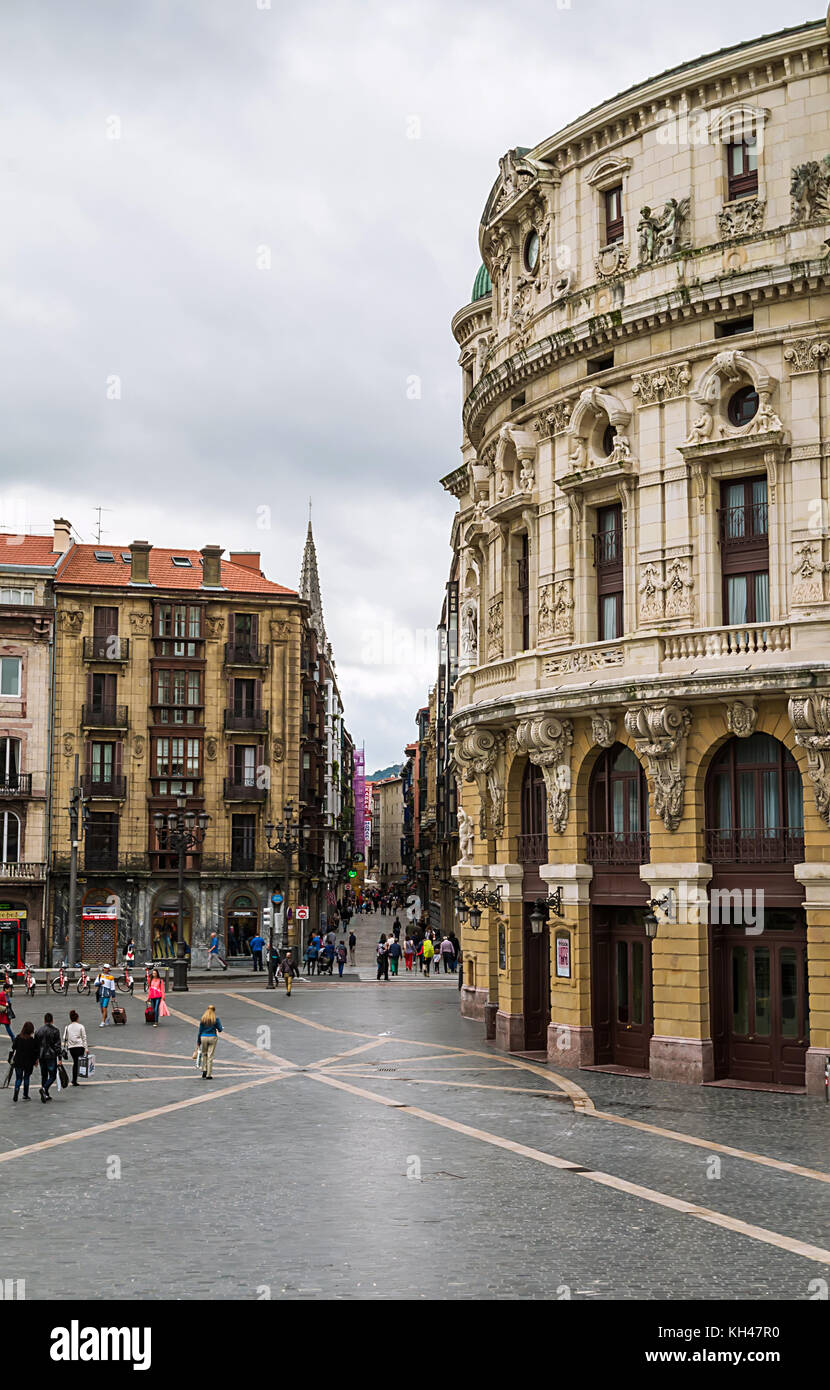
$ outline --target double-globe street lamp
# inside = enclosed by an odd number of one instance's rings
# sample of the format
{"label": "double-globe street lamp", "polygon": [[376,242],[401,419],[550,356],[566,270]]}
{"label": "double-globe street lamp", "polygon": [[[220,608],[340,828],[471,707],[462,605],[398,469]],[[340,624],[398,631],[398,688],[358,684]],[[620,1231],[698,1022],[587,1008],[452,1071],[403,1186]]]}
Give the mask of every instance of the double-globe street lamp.
{"label": "double-globe street lamp", "polygon": [[186,798],[177,797],[177,811],[155,813],[153,819],[157,839],[160,850],[178,855],[178,900],[176,954],[173,970],[173,991],[184,992],[188,990],[184,934],[184,879],[185,861],[188,854],[201,846],[211,817],[205,812],[196,813],[186,808]]}
{"label": "double-globe street lamp", "polygon": [[[286,864],[282,889],[282,930],[281,951],[287,948],[287,897],[293,856],[298,852],[300,841],[300,826],[298,821],[294,819],[294,810],[290,800],[283,808],[284,819],[274,824],[270,819],[265,826],[266,843],[269,850],[280,855]],[[274,929],[273,903],[269,917],[268,988],[273,990],[276,986],[273,963]]]}

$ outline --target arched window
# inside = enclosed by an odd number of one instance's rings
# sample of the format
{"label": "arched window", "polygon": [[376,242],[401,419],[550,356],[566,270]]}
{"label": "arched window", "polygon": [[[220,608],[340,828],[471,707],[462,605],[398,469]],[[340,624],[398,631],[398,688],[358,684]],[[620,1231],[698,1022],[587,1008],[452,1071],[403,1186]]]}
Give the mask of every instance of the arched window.
{"label": "arched window", "polygon": [[746,739],[733,738],[723,747],[710,768],[707,785],[707,855],[711,863],[727,861],[750,863],[792,862],[802,857],[804,849],[803,794],[801,775],[793,757],[782,743],[767,734],[757,733]]}
{"label": "arched window", "polygon": [[589,827],[587,851],[588,862],[633,863],[647,862],[649,853],[648,818],[648,793],[644,771],[635,754],[624,745],[617,743],[601,754],[592,774],[589,795]]}
{"label": "arched window", "polygon": [[535,764],[528,762],[523,775],[521,794],[521,832],[519,836],[519,863],[542,864],[547,862],[547,797],[543,774]]}
{"label": "arched window", "polygon": [[2,849],[2,863],[18,863],[20,855],[20,824],[18,816],[14,812],[5,811],[0,814],[0,849]]}

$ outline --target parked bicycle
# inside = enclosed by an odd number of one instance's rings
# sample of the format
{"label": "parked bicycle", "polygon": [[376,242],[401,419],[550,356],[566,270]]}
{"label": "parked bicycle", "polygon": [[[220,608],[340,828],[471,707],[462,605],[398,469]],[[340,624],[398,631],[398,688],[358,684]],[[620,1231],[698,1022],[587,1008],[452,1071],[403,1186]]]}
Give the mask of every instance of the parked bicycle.
{"label": "parked bicycle", "polygon": [[25,991],[27,995],[34,996],[36,985],[36,980],[31,968],[27,965],[25,968],[24,979]]}
{"label": "parked bicycle", "polygon": [[56,993],[61,993],[65,996],[67,994],[69,985],[69,978],[66,966],[66,962],[61,962],[58,975],[51,978],[49,982],[52,990]]}
{"label": "parked bicycle", "polygon": [[91,981],[87,966],[82,963],[80,967],[80,973],[76,985],[76,990],[78,994],[84,994],[89,995],[91,987]]}
{"label": "parked bicycle", "polygon": [[130,972],[129,968],[125,965],[123,975],[116,977],[116,986],[119,991],[123,992],[127,992],[132,996],[135,982],[133,976]]}

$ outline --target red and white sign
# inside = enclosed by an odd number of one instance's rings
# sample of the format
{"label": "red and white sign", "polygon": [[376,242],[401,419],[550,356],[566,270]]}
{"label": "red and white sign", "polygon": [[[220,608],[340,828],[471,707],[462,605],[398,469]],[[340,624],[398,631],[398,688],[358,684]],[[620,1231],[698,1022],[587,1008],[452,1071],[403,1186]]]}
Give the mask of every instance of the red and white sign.
{"label": "red and white sign", "polygon": [[309,916],[309,908],[305,905],[301,905],[296,908],[296,918],[299,920],[306,920]]}

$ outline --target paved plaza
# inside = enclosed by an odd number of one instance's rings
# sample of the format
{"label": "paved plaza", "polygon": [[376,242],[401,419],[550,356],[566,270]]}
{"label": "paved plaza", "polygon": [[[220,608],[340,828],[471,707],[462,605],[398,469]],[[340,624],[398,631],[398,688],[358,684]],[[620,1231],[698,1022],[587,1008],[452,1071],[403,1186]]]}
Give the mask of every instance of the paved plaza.
{"label": "paved plaza", "polygon": [[[127,999],[127,1027],[99,1029],[94,999],[79,1004],[97,1062],[94,1079],[43,1103],[12,1104],[10,1091],[0,1092],[3,1278],[26,1279],[26,1298],[226,1299],[493,1298],[807,1300],[830,1274],[830,1113],[823,1103],[788,1094],[681,1086],[602,1073],[562,1071],[535,1060],[501,1054],[484,1042],[480,1025],[460,1018],[455,980],[374,983],[363,970],[346,981],[298,983],[290,998],[250,979],[217,978],[168,999],[173,1013],[156,1029],[145,1026],[141,999]],[[204,1081],[191,1059],[199,1015],[212,1000],[224,1025],[213,1081]],[[51,1008],[61,1028],[76,999],[17,997],[17,1026]]]}

